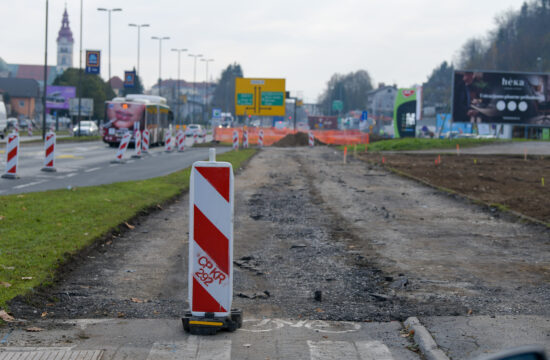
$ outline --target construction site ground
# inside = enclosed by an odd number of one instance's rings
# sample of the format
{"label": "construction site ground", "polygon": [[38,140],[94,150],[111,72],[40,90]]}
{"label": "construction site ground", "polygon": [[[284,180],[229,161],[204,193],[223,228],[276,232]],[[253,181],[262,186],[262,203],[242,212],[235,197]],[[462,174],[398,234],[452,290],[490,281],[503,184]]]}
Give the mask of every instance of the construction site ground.
{"label": "construction site ground", "polygon": [[[383,166],[379,155],[368,155],[365,159],[349,157],[344,165],[341,151],[322,145],[314,148],[271,148],[260,151],[236,177],[235,199],[234,306],[244,310],[245,329],[221,338],[238,340],[239,348],[231,350],[234,358],[287,359],[294,343],[296,355],[303,349],[293,341],[308,341],[309,355],[319,353],[315,344],[333,341],[337,349],[346,338],[354,341],[358,352],[360,339],[384,343],[395,359],[417,358],[412,339],[403,334],[403,321],[412,315],[421,318],[443,350],[454,359],[469,359],[476,355],[529,341],[543,345],[550,343],[550,232],[546,226],[529,222],[495,208],[487,207],[387,171],[388,165],[429,181],[449,177],[466,188],[477,186],[477,193],[485,194],[486,183],[474,184],[474,173],[464,180],[454,174],[474,168],[494,186],[505,174],[484,166],[501,158],[479,158],[475,167],[471,158],[442,156],[441,166],[435,167],[433,155],[387,155]],[[178,322],[187,306],[188,196],[183,196],[172,205],[136,222],[136,228],[104,241],[65,269],[56,285],[28,297],[15,299],[9,307],[17,318],[46,327],[47,331],[29,334],[22,327],[0,328],[1,346],[73,346],[106,350],[104,359],[117,359],[132,353],[128,342],[135,341],[144,349],[129,357],[148,360],[160,344],[177,343],[184,335]],[[525,163],[537,167],[548,166],[548,160],[515,159],[507,166],[513,170]],[[118,342],[107,324],[124,328],[134,324],[128,334]],[[523,182],[531,188],[539,174],[519,169],[514,177],[530,176]],[[506,205],[505,197],[486,200]],[[272,333],[287,328],[286,337]],[[311,331],[311,337],[291,331]],[[545,216],[541,213],[528,213],[534,217]],[[510,190],[521,190],[513,182]],[[446,183],[433,185],[452,188]]]}

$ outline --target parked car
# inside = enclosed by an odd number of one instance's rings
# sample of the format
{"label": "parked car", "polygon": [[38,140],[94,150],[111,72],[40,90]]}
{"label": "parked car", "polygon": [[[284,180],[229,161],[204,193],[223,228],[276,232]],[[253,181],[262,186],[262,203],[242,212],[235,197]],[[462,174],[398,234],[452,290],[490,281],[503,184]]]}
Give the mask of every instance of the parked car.
{"label": "parked car", "polygon": [[185,132],[186,137],[192,137],[196,133],[198,137],[203,137],[206,135],[206,131],[205,130],[201,125],[195,124],[189,124],[186,129]]}
{"label": "parked car", "polygon": [[[97,125],[94,121],[81,121],[80,124],[80,134],[81,136],[88,136],[99,135],[99,129]],[[78,137],[78,133],[79,127],[77,123],[76,125],[73,129],[73,134]]]}

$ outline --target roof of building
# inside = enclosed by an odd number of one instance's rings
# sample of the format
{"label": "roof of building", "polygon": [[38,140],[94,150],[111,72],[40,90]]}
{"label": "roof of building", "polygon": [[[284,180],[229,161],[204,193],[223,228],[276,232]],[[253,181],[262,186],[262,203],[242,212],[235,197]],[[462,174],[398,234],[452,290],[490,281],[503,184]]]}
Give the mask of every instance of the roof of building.
{"label": "roof of building", "polygon": [[[13,78],[26,79],[35,79],[42,87],[44,76],[44,66],[42,65],[11,64],[8,64],[9,72],[9,77]],[[55,79],[59,74],[55,66],[48,66],[47,80],[47,84],[51,85]]]}
{"label": "roof of building", "polygon": [[58,33],[57,41],[59,42],[61,38],[65,38],[69,40],[69,42],[74,43],[74,41],[71,29],[70,29],[67,10],[65,7],[65,9],[62,20],[62,25]]}
{"label": "roof of building", "polygon": [[4,93],[8,93],[12,97],[39,97],[39,85],[37,81],[33,79],[6,78],[0,78],[0,92]]}
{"label": "roof of building", "polygon": [[116,76],[113,76],[109,81],[110,84],[112,89],[120,89],[124,88],[124,83],[120,77]]}

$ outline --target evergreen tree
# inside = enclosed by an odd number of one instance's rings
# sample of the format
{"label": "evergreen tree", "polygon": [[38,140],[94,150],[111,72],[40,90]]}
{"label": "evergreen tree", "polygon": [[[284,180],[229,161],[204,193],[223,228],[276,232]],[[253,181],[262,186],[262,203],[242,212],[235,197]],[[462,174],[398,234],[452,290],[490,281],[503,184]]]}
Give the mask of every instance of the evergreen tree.
{"label": "evergreen tree", "polygon": [[221,108],[223,112],[229,112],[235,116],[235,79],[238,77],[243,77],[243,71],[240,64],[236,63],[232,63],[227,68],[222,71],[220,79],[214,91],[212,105],[215,107]]}

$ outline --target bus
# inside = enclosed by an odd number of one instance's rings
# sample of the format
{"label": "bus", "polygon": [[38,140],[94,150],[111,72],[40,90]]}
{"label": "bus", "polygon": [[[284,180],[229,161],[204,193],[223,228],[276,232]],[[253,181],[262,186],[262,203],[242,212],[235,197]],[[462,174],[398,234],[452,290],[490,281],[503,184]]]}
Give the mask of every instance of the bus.
{"label": "bus", "polygon": [[164,145],[164,136],[165,132],[171,131],[174,118],[174,115],[167,103],[166,98],[158,96],[135,94],[124,97],[117,97],[105,103],[105,114],[106,124],[104,124],[102,133],[103,141],[113,147],[118,146],[124,134],[128,132],[132,133],[131,143],[135,141],[133,134],[135,129],[134,124],[139,122],[139,130],[148,129],[150,134],[150,145]]}

